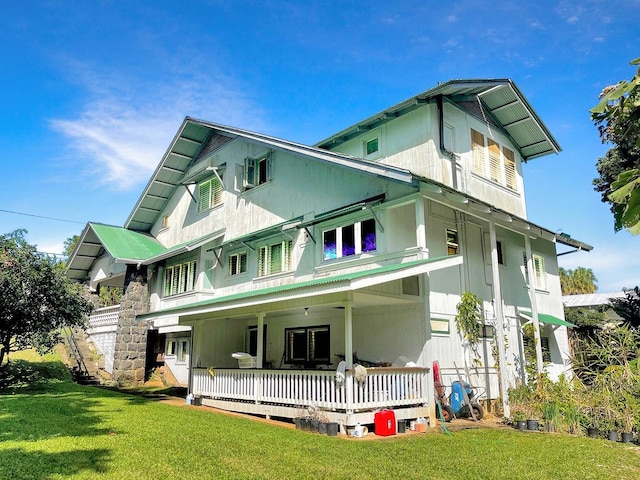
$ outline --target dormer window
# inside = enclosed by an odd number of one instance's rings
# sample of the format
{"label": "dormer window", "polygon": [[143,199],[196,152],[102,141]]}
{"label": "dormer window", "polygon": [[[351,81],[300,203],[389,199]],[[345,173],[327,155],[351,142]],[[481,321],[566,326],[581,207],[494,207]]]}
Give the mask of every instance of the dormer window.
{"label": "dormer window", "polygon": [[365,142],[365,155],[367,156],[372,154],[379,151],[379,142],[378,137],[375,137]]}
{"label": "dormer window", "polygon": [[485,138],[483,134],[471,129],[472,171],[474,173],[489,179],[494,182],[501,184],[512,190],[517,190],[517,179],[516,172],[515,155],[513,151],[490,138]]}
{"label": "dormer window", "polygon": [[249,189],[265,183],[271,179],[271,153],[257,158],[245,158],[244,179],[244,188]]}

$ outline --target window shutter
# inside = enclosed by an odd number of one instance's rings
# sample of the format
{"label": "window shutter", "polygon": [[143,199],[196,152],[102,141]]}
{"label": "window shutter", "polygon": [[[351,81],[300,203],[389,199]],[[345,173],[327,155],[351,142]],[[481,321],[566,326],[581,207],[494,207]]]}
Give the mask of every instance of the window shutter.
{"label": "window shutter", "polygon": [[267,266],[268,247],[262,247],[259,249],[258,256],[258,276],[263,276],[267,274],[266,268]]}
{"label": "window shutter", "polygon": [[535,275],[536,288],[546,290],[546,274],[544,264],[544,257],[537,255],[533,255]]}
{"label": "window shutter", "polygon": [[211,182],[208,181],[203,183],[198,186],[199,190],[198,207],[198,213],[201,213],[205,211],[210,208],[210,198]]}
{"label": "window shutter", "polygon": [[472,156],[472,171],[476,173],[484,175],[485,173],[485,165],[484,142],[484,136],[480,133],[472,129],[471,130]]}
{"label": "window shutter", "polygon": [[505,175],[505,182],[507,187],[514,190],[517,190],[517,181],[515,163],[515,157],[514,152],[503,146],[504,165]]}
{"label": "window shutter", "polygon": [[173,269],[168,267],[165,271],[164,288],[164,296],[169,296],[171,295],[171,291],[172,277]]}
{"label": "window shutter", "polygon": [[195,289],[196,280],[197,278],[197,263],[194,261],[187,263],[188,270],[187,283],[186,281],[185,291],[191,291]]}
{"label": "window shutter", "polygon": [[269,272],[270,274],[274,274],[283,271],[283,243],[278,243],[270,247]]}
{"label": "window shutter", "polygon": [[211,180],[211,206],[215,206],[222,203],[222,198],[223,186],[220,180],[217,177]]}
{"label": "window shutter", "polygon": [[283,267],[283,271],[289,271],[291,268],[292,245],[292,240],[284,241]]}
{"label": "window shutter", "polygon": [[272,173],[271,175],[272,169],[272,156],[270,153],[266,158],[265,163],[266,161],[266,176],[265,181],[267,181],[271,179]]}
{"label": "window shutter", "polygon": [[526,285],[529,285],[529,282],[528,265],[526,252],[523,252],[523,259],[524,269],[525,281]]}
{"label": "window shutter", "polygon": [[247,254],[242,252],[239,256],[239,273],[243,273],[247,271]]}
{"label": "window shutter", "polygon": [[490,176],[491,180],[501,183],[502,180],[501,163],[500,147],[497,142],[496,142],[488,138],[489,166],[490,164]]}
{"label": "window shutter", "polygon": [[250,188],[255,186],[255,179],[256,163],[255,159],[251,158],[245,158],[244,179],[244,188]]}

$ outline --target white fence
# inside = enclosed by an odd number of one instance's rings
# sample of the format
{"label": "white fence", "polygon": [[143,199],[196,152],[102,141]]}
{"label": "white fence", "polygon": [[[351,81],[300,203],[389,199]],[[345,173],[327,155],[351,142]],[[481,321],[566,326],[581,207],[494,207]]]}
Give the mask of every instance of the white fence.
{"label": "white fence", "polygon": [[341,383],[336,382],[336,373],[332,371],[237,369],[211,369],[195,368],[193,372],[192,392],[196,395],[214,399],[222,399],[243,402],[265,403],[301,407],[314,405],[321,408],[348,412],[376,408],[390,408],[426,404],[430,402],[428,391],[427,377],[429,370],[421,368],[368,368],[366,379],[359,384],[355,379],[352,371],[347,371],[345,380]]}

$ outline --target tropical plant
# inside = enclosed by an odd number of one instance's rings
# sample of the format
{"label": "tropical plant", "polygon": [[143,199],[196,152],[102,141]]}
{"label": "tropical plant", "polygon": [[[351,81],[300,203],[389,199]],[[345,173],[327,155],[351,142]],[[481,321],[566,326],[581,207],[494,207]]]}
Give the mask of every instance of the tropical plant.
{"label": "tropical plant", "polygon": [[[629,81],[624,80],[615,85],[606,87],[600,95],[600,103],[590,110],[591,118],[598,128],[603,143],[611,143],[613,146],[604,157],[598,160],[597,167],[600,177],[594,180],[595,190],[602,194],[602,201],[610,204],[615,221],[614,226],[616,231],[626,227],[634,235],[640,233],[640,71],[638,68],[634,77]],[[640,65],[640,58],[631,61],[631,65]]]}
{"label": "tropical plant", "polygon": [[561,268],[559,270],[562,294],[567,295],[585,294],[594,293],[597,289],[597,279],[591,268],[578,267],[574,270]]}
{"label": "tropical plant", "polygon": [[462,293],[460,302],[457,305],[457,314],[455,318],[456,324],[458,331],[467,342],[471,345],[476,345],[480,342],[482,333],[482,325],[484,318],[482,310],[482,304],[479,298],[474,294],[468,291]]}

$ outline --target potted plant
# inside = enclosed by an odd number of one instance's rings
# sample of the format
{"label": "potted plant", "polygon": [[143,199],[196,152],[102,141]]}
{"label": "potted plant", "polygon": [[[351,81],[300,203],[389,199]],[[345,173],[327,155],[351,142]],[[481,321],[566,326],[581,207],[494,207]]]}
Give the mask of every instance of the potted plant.
{"label": "potted plant", "polygon": [[512,417],[513,423],[515,428],[519,430],[526,430],[527,428],[526,415],[524,411],[513,407],[512,412]]}
{"label": "potted plant", "polygon": [[544,427],[546,432],[557,432],[557,425],[560,418],[560,411],[558,402],[554,400],[545,403],[542,407],[542,418],[544,421]]}

